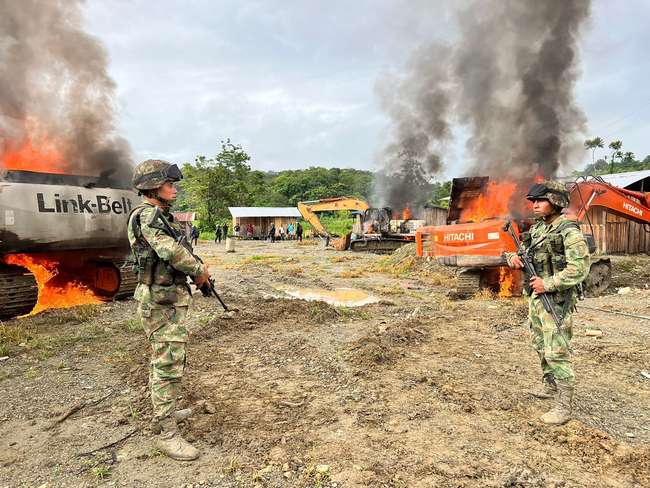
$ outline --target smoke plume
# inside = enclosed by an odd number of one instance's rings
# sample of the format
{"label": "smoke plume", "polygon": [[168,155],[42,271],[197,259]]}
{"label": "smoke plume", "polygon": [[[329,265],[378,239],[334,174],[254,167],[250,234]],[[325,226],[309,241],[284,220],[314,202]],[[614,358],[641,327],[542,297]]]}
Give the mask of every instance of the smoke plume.
{"label": "smoke plume", "polygon": [[463,171],[467,174],[522,179],[538,175],[553,178],[561,166],[569,166],[571,155],[581,148],[580,138],[586,129],[586,118],[575,102],[574,89],[579,72],[578,41],[590,14],[590,0],[472,0],[456,11],[460,39],[452,46],[433,44],[416,52],[402,77],[384,81],[378,90],[384,107],[391,118],[394,140],[385,148],[382,171],[376,180],[376,193],[381,201],[395,206],[401,195],[402,205],[412,183],[404,174],[413,174],[412,165],[418,165],[425,180],[440,171],[452,136],[450,126],[459,125],[467,135],[466,154],[468,161]]}
{"label": "smoke plume", "polygon": [[54,0],[50,1],[30,0],[0,0],[0,168],[60,172],[85,175],[111,174],[111,178],[125,181],[131,177],[131,152],[128,143],[115,135],[113,98],[116,86],[107,73],[107,53],[97,39],[82,31],[81,0]]}

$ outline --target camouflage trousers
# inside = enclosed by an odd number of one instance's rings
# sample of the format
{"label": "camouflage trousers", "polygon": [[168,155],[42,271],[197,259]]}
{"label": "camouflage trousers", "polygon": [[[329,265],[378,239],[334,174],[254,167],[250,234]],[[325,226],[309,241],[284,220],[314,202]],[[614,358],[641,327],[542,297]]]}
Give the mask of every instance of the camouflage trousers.
{"label": "camouflage trousers", "polygon": [[187,333],[182,333],[177,335],[173,332],[178,330],[180,325],[184,331],[183,323],[187,314],[187,306],[171,307],[149,309],[145,314],[141,313],[141,317],[145,331],[154,331],[149,337],[152,350],[149,379],[154,421],[162,419],[173,414],[176,409],[176,399],[179,394],[181,381],[184,371],[186,360],[186,349]]}
{"label": "camouflage trousers", "polygon": [[[558,333],[554,319],[545,309],[539,298],[528,297],[529,313],[529,321],[532,347],[537,353],[540,359],[543,374],[552,373],[556,379],[573,382],[574,376],[571,360],[570,342],[572,337],[572,316],[570,310],[565,316],[562,326],[562,334]],[[554,305],[558,316],[562,315],[562,306]]]}

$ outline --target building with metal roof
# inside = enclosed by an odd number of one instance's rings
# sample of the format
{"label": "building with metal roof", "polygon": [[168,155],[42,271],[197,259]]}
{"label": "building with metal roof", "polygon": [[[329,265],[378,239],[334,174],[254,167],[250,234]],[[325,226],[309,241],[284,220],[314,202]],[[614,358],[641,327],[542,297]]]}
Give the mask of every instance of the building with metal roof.
{"label": "building with metal roof", "polygon": [[602,175],[600,177],[608,183],[619,187],[637,191],[650,191],[650,170],[641,170],[632,172],[618,173]]}
{"label": "building with metal roof", "polygon": [[302,217],[299,211],[296,207],[228,207],[229,211],[232,217],[232,227],[233,231],[239,224],[239,236],[243,238],[249,238],[262,239],[267,237],[273,224],[275,225],[276,235],[278,235],[281,225],[285,230],[285,235],[289,224],[293,224],[294,228],[298,219]]}
{"label": "building with metal roof", "polygon": [[264,217],[287,217],[300,218],[301,214],[296,207],[228,207],[229,210],[233,218]]}

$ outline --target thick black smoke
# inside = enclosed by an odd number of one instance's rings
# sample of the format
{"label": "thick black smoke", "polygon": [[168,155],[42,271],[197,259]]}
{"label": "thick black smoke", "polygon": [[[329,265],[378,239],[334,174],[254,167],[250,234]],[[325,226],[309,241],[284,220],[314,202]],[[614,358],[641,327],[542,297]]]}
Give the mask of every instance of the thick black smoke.
{"label": "thick black smoke", "polygon": [[3,154],[18,148],[30,138],[38,144],[48,140],[62,153],[68,170],[73,173],[92,175],[112,173],[112,179],[129,180],[131,172],[131,152],[128,143],[114,134],[114,100],[115,85],[107,72],[107,54],[97,39],[82,31],[81,0],[0,0],[0,167]]}
{"label": "thick black smoke", "polygon": [[[384,106],[391,117],[394,140],[385,148],[383,169],[376,181],[376,193],[379,200],[397,206],[394,195],[409,195],[409,181],[401,176],[405,167],[419,162],[422,174],[431,177],[439,171],[451,138],[450,126],[454,124],[464,127],[469,136],[466,142],[468,162],[462,173],[522,179],[538,175],[553,177],[561,166],[569,165],[571,155],[581,148],[580,140],[585,130],[586,118],[575,102],[574,88],[579,72],[578,41],[590,13],[590,0],[473,0],[456,12],[460,37],[452,48],[434,44],[418,51],[401,79],[385,82],[379,91]],[[381,177],[389,173],[393,178]]]}

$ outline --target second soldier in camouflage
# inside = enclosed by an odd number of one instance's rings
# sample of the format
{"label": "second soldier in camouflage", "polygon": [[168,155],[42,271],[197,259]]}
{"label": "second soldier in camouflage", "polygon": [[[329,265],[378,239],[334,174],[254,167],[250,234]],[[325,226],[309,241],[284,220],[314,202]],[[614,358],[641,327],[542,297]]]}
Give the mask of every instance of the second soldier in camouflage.
{"label": "second soldier in camouflage", "polygon": [[[526,277],[524,290],[528,303],[528,321],[530,329],[532,346],[539,356],[543,376],[541,388],[532,392],[535,397],[548,399],[556,398],[556,405],[540,418],[543,422],[555,425],[562,424],[569,420],[571,415],[575,378],[571,360],[570,342],[572,337],[572,313],[577,300],[577,286],[581,284],[589,273],[590,261],[588,246],[579,226],[560,213],[569,205],[569,194],[561,183],[554,181],[548,181],[531,186],[527,198],[533,202],[533,210],[538,220],[527,233],[522,234],[522,241],[532,259],[539,278]],[[563,319],[560,332],[551,314],[547,312],[538,296],[542,293],[549,293],[557,315]],[[505,253],[509,267],[517,268],[523,267],[521,260],[515,253]]]}

